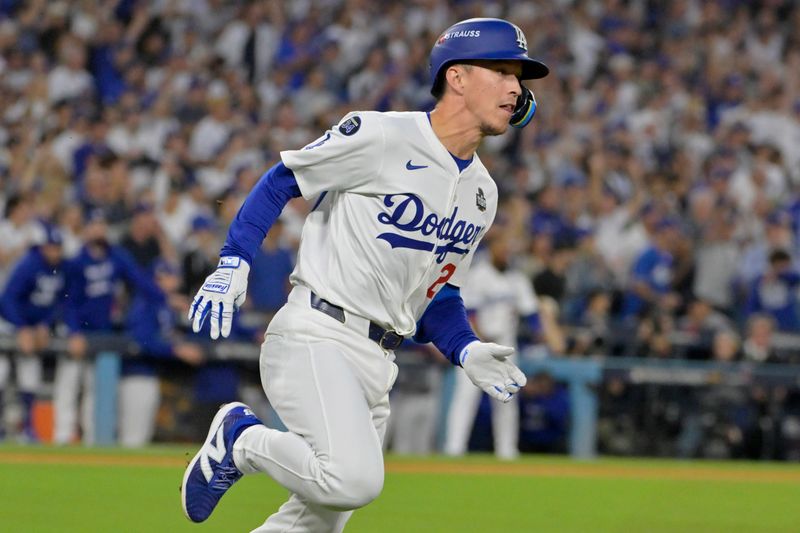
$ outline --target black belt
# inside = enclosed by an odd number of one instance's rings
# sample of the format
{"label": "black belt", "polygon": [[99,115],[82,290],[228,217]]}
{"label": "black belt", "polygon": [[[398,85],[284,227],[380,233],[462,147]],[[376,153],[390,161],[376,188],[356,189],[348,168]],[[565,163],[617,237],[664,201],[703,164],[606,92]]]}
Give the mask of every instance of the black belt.
{"label": "black belt", "polygon": [[[369,326],[368,337],[380,345],[382,349],[391,350],[395,350],[403,341],[405,338],[394,331],[385,329],[370,320]],[[321,298],[312,291],[310,293],[310,303],[311,307],[326,314],[342,323],[345,323],[345,312],[342,307],[333,304]]]}

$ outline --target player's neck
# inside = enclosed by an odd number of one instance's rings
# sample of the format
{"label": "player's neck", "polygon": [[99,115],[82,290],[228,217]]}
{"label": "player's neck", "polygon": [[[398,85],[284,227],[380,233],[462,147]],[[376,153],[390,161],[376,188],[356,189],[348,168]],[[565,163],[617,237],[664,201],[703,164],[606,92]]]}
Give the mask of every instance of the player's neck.
{"label": "player's neck", "polygon": [[430,114],[430,118],[432,129],[439,140],[448,151],[455,156],[462,159],[468,159],[472,157],[481,141],[482,137],[479,126],[470,120],[470,115],[466,112],[453,109],[441,101]]}

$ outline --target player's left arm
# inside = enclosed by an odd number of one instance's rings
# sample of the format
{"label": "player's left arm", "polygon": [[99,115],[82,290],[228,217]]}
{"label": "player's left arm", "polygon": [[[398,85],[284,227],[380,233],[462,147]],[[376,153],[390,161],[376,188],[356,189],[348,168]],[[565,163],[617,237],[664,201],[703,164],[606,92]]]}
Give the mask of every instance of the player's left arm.
{"label": "player's left arm", "polygon": [[417,324],[417,329],[413,339],[419,343],[425,343],[432,342],[444,356],[448,358],[452,364],[461,366],[460,353],[468,344],[479,340],[471,327],[459,288],[451,284],[446,284],[436,295],[428,306]]}
{"label": "player's left arm", "polygon": [[437,294],[418,322],[414,341],[421,343],[431,342],[455,365],[462,366],[472,382],[491,396],[505,403],[526,384],[526,377],[515,365],[506,359],[515,352],[513,348],[492,343],[481,342],[475,334],[470,325],[459,288],[451,284],[446,284]]}
{"label": "player's left arm", "polygon": [[418,323],[418,329],[415,338],[420,342],[432,342],[452,363],[463,367],[465,372],[473,383],[495,399],[506,402],[526,384],[526,376],[508,359],[514,352],[514,348],[487,342],[481,342],[471,327],[459,287],[468,282],[469,269],[479,244],[493,222],[497,208],[497,190],[495,184],[490,179],[483,183],[487,201],[486,228],[460,263],[449,281],[435,296]]}

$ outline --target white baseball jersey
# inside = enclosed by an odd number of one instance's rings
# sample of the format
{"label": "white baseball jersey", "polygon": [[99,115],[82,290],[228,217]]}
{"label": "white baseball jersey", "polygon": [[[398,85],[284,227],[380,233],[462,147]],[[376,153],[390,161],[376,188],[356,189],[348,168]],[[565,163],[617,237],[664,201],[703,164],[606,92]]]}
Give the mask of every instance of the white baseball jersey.
{"label": "white baseball jersey", "polygon": [[536,313],[538,309],[538,302],[530,280],[522,272],[511,269],[500,272],[487,257],[480,256],[476,261],[469,274],[468,280],[462,293],[465,307],[476,311],[477,328],[485,340],[509,346],[515,346],[519,317]]}
{"label": "white baseball jersey", "polygon": [[435,294],[447,283],[461,286],[475,249],[496,215],[497,188],[477,155],[461,173],[452,156],[436,137],[426,114],[422,112],[353,112],[344,117],[340,123],[303,149],[280,152],[284,164],[294,172],[303,197],[316,200],[317,204],[305,223],[296,267],[290,278],[292,283],[306,285],[323,298],[351,312],[368,318],[407,336],[415,333],[416,323]]}

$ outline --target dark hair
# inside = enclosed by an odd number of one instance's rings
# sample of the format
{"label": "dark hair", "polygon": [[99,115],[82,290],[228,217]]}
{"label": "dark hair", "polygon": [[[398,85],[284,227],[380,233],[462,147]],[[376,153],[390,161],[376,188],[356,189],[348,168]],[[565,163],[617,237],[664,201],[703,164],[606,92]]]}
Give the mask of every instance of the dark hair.
{"label": "dark hair", "polygon": [[787,251],[779,248],[772,251],[769,255],[769,263],[774,264],[780,262],[787,262],[791,261],[791,257]]}
{"label": "dark hair", "polygon": [[431,94],[437,102],[441,99],[444,93],[444,82],[443,84],[444,75],[440,74],[435,81],[431,90]]}
{"label": "dark hair", "polygon": [[446,72],[449,67],[456,64],[463,65],[468,68],[472,65],[466,60],[462,61],[453,61],[443,64],[439,71],[438,75],[431,89],[431,94],[437,102],[443,97],[445,90],[446,82],[445,84]]}
{"label": "dark hair", "polygon": [[3,217],[7,219],[11,216],[12,212],[21,204],[28,201],[29,197],[22,193],[18,193],[11,196],[7,201],[4,210]]}

